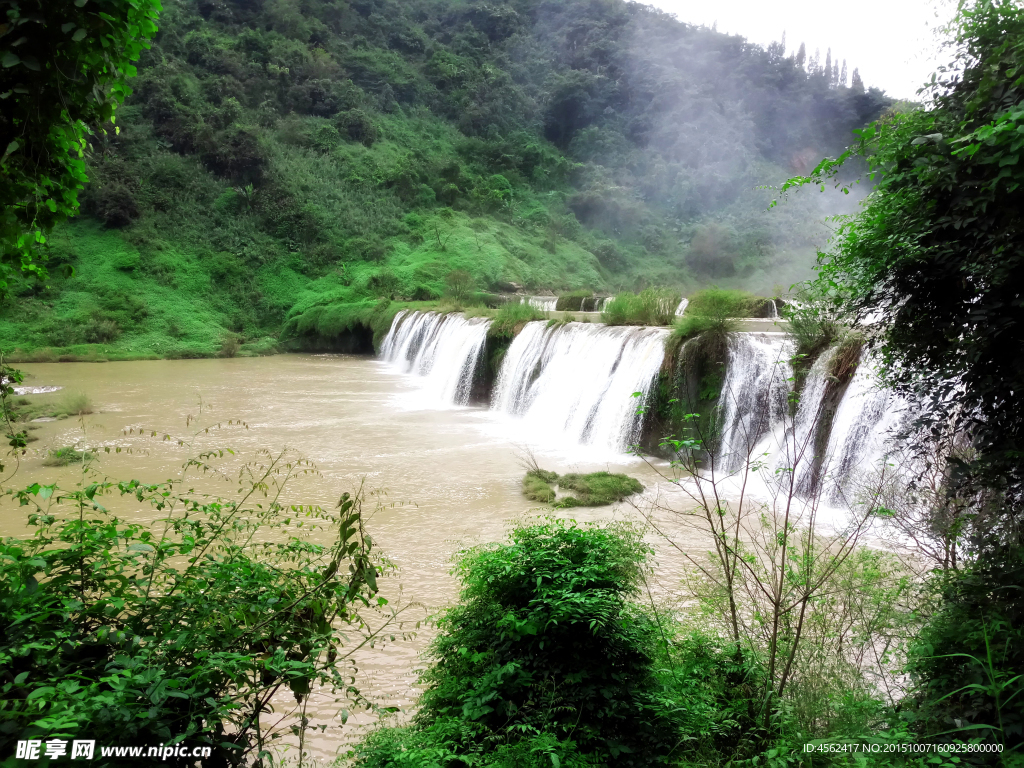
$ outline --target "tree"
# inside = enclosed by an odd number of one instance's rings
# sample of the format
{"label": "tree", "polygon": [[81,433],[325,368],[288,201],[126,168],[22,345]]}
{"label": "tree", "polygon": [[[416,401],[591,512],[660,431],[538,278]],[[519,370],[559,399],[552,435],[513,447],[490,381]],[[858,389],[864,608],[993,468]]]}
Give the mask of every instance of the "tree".
{"label": "tree", "polygon": [[820,257],[820,282],[842,287],[851,310],[862,316],[882,310],[884,321],[879,337],[893,386],[929,404],[930,426],[942,428],[952,405],[963,409],[980,456],[971,469],[984,475],[986,486],[1000,488],[1015,509],[1024,506],[1024,409],[1020,396],[1024,386],[1024,237],[1024,165],[1019,161],[1024,142],[1024,80],[1018,71],[1024,50],[1024,11],[1008,1],[988,0],[962,13],[957,22],[958,65],[932,85],[931,108],[893,115],[863,132],[855,151],[867,158],[879,183],[860,215],[844,223],[832,251]]}
{"label": "tree", "polygon": [[863,93],[865,89],[862,78],[860,76],[858,67],[853,69],[851,84],[851,89],[856,92]]}
{"label": "tree", "polygon": [[843,59],[841,71],[839,77],[839,84],[843,86],[843,87],[847,86],[848,81],[847,64],[845,59]]}
{"label": "tree", "polygon": [[116,107],[132,92],[124,81],[136,74],[133,64],[156,31],[156,21],[161,8],[159,0],[0,0],[6,20],[0,27],[0,100],[4,101],[0,117],[0,259],[0,298],[8,291],[10,278],[18,270],[41,277],[46,275],[40,250],[53,226],[78,211],[78,194],[86,181],[84,156],[89,147],[88,138],[101,125],[114,124]]}
{"label": "tree", "polygon": [[[841,224],[831,250],[819,256],[817,286],[843,302],[854,319],[873,318],[870,328],[883,359],[886,381],[914,404],[915,434],[923,434],[921,460],[927,466],[926,449],[957,428],[971,440],[972,455],[943,457],[953,467],[948,492],[972,499],[970,547],[963,572],[939,579],[944,605],[932,618],[913,666],[923,716],[918,725],[924,731],[950,733],[950,723],[1011,749],[1022,747],[1019,713],[1024,661],[1019,651],[1024,508],[1024,261],[1024,75],[1024,9],[1010,0],[982,0],[962,8],[951,26],[956,60],[931,80],[927,108],[891,114],[860,133],[859,142],[838,161],[824,160],[811,176],[817,183],[831,177],[852,153],[866,158],[877,184],[860,214]],[[862,85],[854,69],[854,89]]]}
{"label": "tree", "polygon": [[800,69],[804,69],[806,60],[806,48],[805,43],[802,42],[799,47],[798,51],[796,55],[795,62],[796,66]]}

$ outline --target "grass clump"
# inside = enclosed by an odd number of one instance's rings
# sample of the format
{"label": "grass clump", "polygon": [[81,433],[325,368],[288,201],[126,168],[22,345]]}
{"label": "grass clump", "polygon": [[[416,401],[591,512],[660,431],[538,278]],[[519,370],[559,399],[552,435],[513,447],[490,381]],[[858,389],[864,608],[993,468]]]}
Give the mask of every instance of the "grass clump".
{"label": "grass clump", "polygon": [[57,407],[58,415],[66,415],[71,416],[86,415],[94,413],[91,399],[85,394],[80,392],[76,393],[68,392],[60,400]]}
{"label": "grass clump", "polygon": [[555,311],[583,311],[585,302],[586,303],[593,299],[593,292],[588,290],[578,290],[566,294],[560,295],[556,303]]}
{"label": "grass clump", "polygon": [[557,495],[552,485],[559,478],[556,473],[538,469],[528,471],[524,477],[522,483],[523,494],[529,499],[545,503],[553,502]]}
{"label": "grass clump", "polygon": [[669,764],[669,756],[684,739],[685,710],[666,703],[655,661],[659,634],[656,622],[636,604],[647,550],[639,530],[623,524],[605,527],[550,520],[513,529],[507,541],[462,552],[456,572],[462,581],[461,603],[444,614],[439,621],[440,634],[431,647],[432,665],[421,678],[426,685],[417,715],[410,726],[378,729],[356,748],[356,765],[367,768],[401,765],[545,766],[647,766]]}
{"label": "grass clump", "polygon": [[643,485],[634,478],[624,474],[615,474],[603,471],[583,475],[572,473],[561,476],[558,480],[559,489],[572,491],[576,494],[559,501],[558,506],[562,507],[593,506],[604,506],[622,500],[631,495],[643,491]]}
{"label": "grass clump", "polygon": [[86,460],[91,458],[92,454],[87,451],[78,451],[72,446],[66,446],[61,448],[49,450],[47,455],[42,462],[44,466],[58,467],[62,467],[77,463],[81,463]]}
{"label": "grass clump", "polygon": [[523,494],[529,499],[546,503],[556,502],[557,496],[556,489],[563,491],[572,491],[574,495],[567,496],[557,501],[555,506],[561,508],[605,506],[620,501],[633,494],[643,491],[643,485],[634,478],[624,474],[614,474],[604,471],[587,474],[572,473],[561,476],[554,472],[532,467],[526,473],[522,482]]}
{"label": "grass clump", "polygon": [[714,287],[697,292],[690,298],[685,313],[709,317],[754,317],[766,300],[745,291],[722,289]]}
{"label": "grass clump", "polygon": [[500,338],[513,338],[525,323],[544,319],[544,313],[531,305],[526,303],[506,303],[497,310],[489,331],[490,335]]}
{"label": "grass clump", "polygon": [[602,313],[602,321],[608,325],[648,325],[663,326],[671,324],[682,296],[677,292],[661,289],[647,289],[637,294],[625,292],[615,296]]}

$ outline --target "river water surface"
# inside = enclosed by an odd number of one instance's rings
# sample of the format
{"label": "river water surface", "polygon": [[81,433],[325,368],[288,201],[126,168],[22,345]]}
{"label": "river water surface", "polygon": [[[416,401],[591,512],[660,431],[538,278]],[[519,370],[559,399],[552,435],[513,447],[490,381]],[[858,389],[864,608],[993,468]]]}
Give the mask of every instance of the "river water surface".
{"label": "river water surface", "polygon": [[[522,454],[532,450],[543,467],[560,472],[606,470],[633,474],[652,490],[659,489],[657,473],[636,458],[586,449],[548,435],[531,434],[513,420],[480,407],[440,407],[426,396],[418,381],[372,358],[340,355],[284,355],[265,358],[106,363],[25,364],[26,386],[64,386],[64,392],[36,396],[58,398],[68,391],[88,394],[96,412],[88,417],[32,424],[36,440],[11,484],[45,481],[70,486],[79,478],[80,468],[46,468],[41,463],[47,449],[70,445],[131,447],[131,452],[101,454],[97,469],[113,478],[157,482],[177,475],[190,450],[159,438],[166,434],[187,439],[200,428],[239,419],[248,427],[228,426],[201,433],[196,446],[233,448],[243,461],[260,449],[294,448],[316,464],[322,477],[301,479],[286,496],[295,503],[333,505],[343,491],[354,491],[363,481],[368,489],[386,491],[389,503],[374,513],[368,527],[378,545],[398,567],[397,574],[380,583],[383,594],[395,603],[421,602],[405,615],[413,623],[456,599],[458,585],[449,573],[451,556],[464,546],[501,539],[510,520],[527,514],[551,511],[521,496]],[[414,704],[416,671],[431,634],[428,627],[412,638],[366,652],[360,659],[361,688],[377,703],[409,710]],[[371,719],[364,715],[317,736],[312,752],[328,760]],[[7,504],[0,508],[0,536],[21,535],[27,531],[24,511]],[[574,509],[571,516],[583,520],[631,517],[629,505],[592,510]],[[671,593],[677,583],[679,562],[666,550],[659,582]],[[125,518],[153,519],[151,510],[130,508],[124,500],[110,499],[105,503]],[[342,707],[329,696],[317,697],[317,722],[336,716]],[[124,433],[133,427],[156,431],[157,439]],[[236,486],[208,480],[213,489],[229,495]]]}

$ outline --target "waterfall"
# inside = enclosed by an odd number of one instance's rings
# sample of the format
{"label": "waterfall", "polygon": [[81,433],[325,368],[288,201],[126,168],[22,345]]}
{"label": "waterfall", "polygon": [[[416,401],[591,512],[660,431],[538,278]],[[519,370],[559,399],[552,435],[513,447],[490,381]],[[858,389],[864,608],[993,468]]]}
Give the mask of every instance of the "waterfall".
{"label": "waterfall", "polygon": [[460,314],[446,314],[403,310],[396,315],[381,348],[381,358],[404,373],[410,373],[422,378],[425,389],[439,402],[445,404],[464,405],[468,403],[474,377],[482,355],[490,320],[481,318],[469,319]]}
{"label": "waterfall", "polygon": [[635,392],[649,393],[661,366],[668,331],[655,328],[611,327],[595,324],[573,323],[550,328],[542,321],[527,324],[511,345],[502,362],[492,403],[493,410],[521,418],[539,432],[554,432],[580,443],[604,447],[623,452],[639,439],[643,420],[635,414],[639,402],[631,395]]}
{"label": "waterfall", "polygon": [[826,489],[832,502],[840,502],[844,496],[851,502],[858,475],[878,471],[887,452],[887,445],[892,429],[898,426],[902,418],[903,403],[894,393],[882,387],[873,369],[874,362],[870,356],[864,355],[840,403],[833,422],[827,450]]}
{"label": "waterfall", "polygon": [[682,316],[684,313],[690,301],[686,298],[683,298],[678,305],[675,310],[675,316]]}
{"label": "waterfall", "polygon": [[615,296],[609,296],[602,299],[598,307],[597,311],[601,312],[605,311],[609,303],[614,300]]}
{"label": "waterfall", "polygon": [[741,469],[748,459],[760,453],[756,446],[785,420],[790,379],[792,374],[788,359],[792,353],[792,341],[780,334],[733,333],[729,335],[726,374],[719,402],[721,434],[718,462],[720,468],[729,472]]}
{"label": "waterfall", "polygon": [[532,296],[527,299],[527,303],[536,308],[542,311],[554,311],[556,308],[558,297]]}
{"label": "waterfall", "polygon": [[784,485],[787,471],[795,472],[793,487],[797,495],[806,497],[815,491],[815,440],[820,419],[825,415],[823,411],[824,401],[830,379],[829,371],[837,349],[831,348],[820,354],[807,374],[799,399],[796,414],[774,459],[774,467]]}

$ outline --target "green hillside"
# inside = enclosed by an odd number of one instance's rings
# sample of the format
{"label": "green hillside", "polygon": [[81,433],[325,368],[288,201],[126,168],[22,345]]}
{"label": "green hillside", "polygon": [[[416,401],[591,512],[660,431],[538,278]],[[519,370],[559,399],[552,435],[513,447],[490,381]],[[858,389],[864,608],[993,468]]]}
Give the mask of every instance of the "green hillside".
{"label": "green hillside", "polygon": [[478,291],[621,290],[664,284],[687,292],[711,284],[769,291],[804,277],[824,234],[820,199],[806,192],[768,213],[761,185],[774,184],[848,144],[850,131],[877,117],[891,102],[829,59],[786,54],[781,43],[762,49],[739,38],[687,25],[651,8],[622,2],[405,0],[167,0],[153,48],[144,54],[131,98],[118,114],[119,133],[95,138],[81,216],[51,237],[48,284],[24,281],[0,310],[0,337],[5,348],[36,359],[235,354],[304,343],[302,315],[317,307],[351,304],[365,314],[383,300],[436,301],[453,269],[469,272]]}

